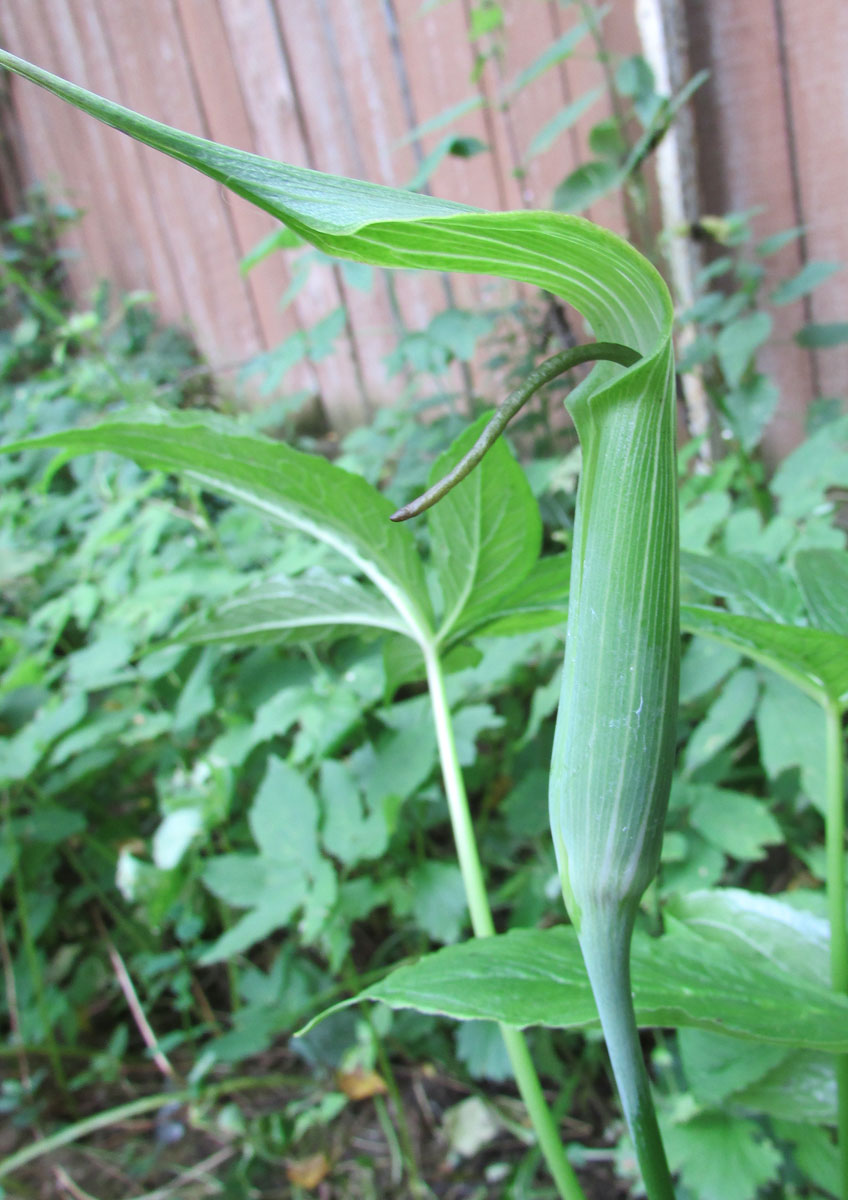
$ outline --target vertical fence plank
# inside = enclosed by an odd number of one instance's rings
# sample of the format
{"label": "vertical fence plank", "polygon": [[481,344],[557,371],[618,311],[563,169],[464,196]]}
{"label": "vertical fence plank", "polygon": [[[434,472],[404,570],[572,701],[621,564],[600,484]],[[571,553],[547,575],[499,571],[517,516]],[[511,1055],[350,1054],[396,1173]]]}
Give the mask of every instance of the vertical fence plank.
{"label": "vertical fence plank", "polygon": [[[222,143],[253,151],[253,135],[218,0],[177,0],[177,12],[206,136]],[[260,331],[262,346],[273,347],[299,330],[292,310],[283,311],[279,303],[283,289],[279,271],[271,261],[265,261],[248,274],[246,285],[248,297]],[[277,222],[239,197],[226,193],[225,214],[231,226],[237,254],[242,257],[278,226]],[[306,390],[313,394],[318,390],[314,370],[304,362],[295,365],[286,375],[284,385],[288,391]],[[240,286],[236,276],[230,286]]]}
{"label": "vertical fence plank", "polygon": [[569,100],[567,77],[562,65],[553,67],[519,89],[513,88],[521,71],[537,59],[561,35],[556,12],[548,3],[529,6],[513,2],[505,10],[505,50],[503,68],[499,75],[499,91],[507,105],[501,117],[509,131],[511,173],[518,173],[522,204],[529,209],[549,208],[556,185],[578,165],[578,147],[572,138],[562,138],[554,150],[534,158],[528,164],[527,153],[534,136]]}
{"label": "vertical fence plank", "polygon": [[[276,8],[294,86],[308,131],[310,155],[316,168],[335,174],[354,176],[364,174],[357,134],[353,124],[350,99],[342,72],[339,40],[328,1],[297,0],[281,3],[277,0]],[[394,315],[384,275],[376,274],[370,292],[359,291],[349,283],[343,270],[339,275],[341,294],[356,346],[358,367],[365,389],[365,409],[361,416],[366,416],[371,405],[390,392],[383,358],[394,346]]]}
{"label": "vertical fence plank", "polygon": [[[78,116],[54,98],[46,95],[33,102],[28,89],[16,80],[12,93],[22,133],[27,160],[24,165],[30,185],[38,183],[45,185],[53,199],[60,198],[76,206],[88,199],[76,185],[79,174],[71,150],[82,142]],[[66,254],[66,270],[71,287],[78,296],[86,296],[91,278],[91,264],[103,259],[103,246],[91,221],[75,224],[63,235],[62,244]],[[45,39],[46,29],[31,7],[10,7],[3,15],[3,27],[12,51],[22,56],[42,61],[61,69],[52,57],[52,51]]]}
{"label": "vertical fence plank", "polygon": [[[222,0],[221,12],[235,67],[241,81],[244,106],[252,132],[252,148],[262,156],[303,166],[314,166],[306,139],[306,133],[280,35],[280,29],[272,6],[265,3],[242,3],[237,0]],[[317,382],[323,407],[333,422],[348,424],[362,417],[363,402],[352,342],[346,335],[337,344],[333,354],[304,368]],[[309,330],[333,312],[343,302],[336,274],[325,267],[315,267],[289,304],[290,315],[300,330]],[[277,303],[292,282],[291,272],[296,255],[279,253],[272,256],[260,268],[278,288]]]}
{"label": "vertical fence plank", "polygon": [[[228,201],[222,189],[213,182],[186,170],[184,166],[151,152],[148,158],[155,200],[165,222],[173,254],[180,267],[191,321],[213,362],[229,363],[256,353],[262,346],[258,324],[247,290],[238,275],[239,256],[228,214]],[[177,120],[188,132],[204,135],[203,117],[198,105],[172,0],[147,0],[144,6],[104,6],[101,10],[113,45],[126,104],[170,124]]]}
{"label": "vertical fence plank", "polygon": [[[762,236],[797,224],[791,181],[792,162],[786,125],[778,39],[772,0],[750,0],[742,6],[731,0],[716,0],[708,7],[691,2],[689,6],[693,70],[708,66],[712,73],[696,104],[696,126],[699,145],[701,188],[707,214],[766,207],[755,219],[755,228]],[[799,440],[803,425],[803,408],[797,404],[798,397],[810,398],[813,388],[810,358],[789,340],[800,319],[796,313],[786,308],[775,310],[775,340],[762,356],[763,366],[781,386],[781,402],[763,443],[770,455],[778,457]],[[800,247],[796,241],[766,261],[768,288],[801,267]]]}
{"label": "vertical fence plank", "polygon": [[[391,32],[386,23],[382,6],[376,4],[363,8],[349,5],[346,0],[326,0],[323,14],[325,30],[337,62],[348,120],[349,158],[355,175],[400,188],[412,178],[416,164],[411,147],[398,145],[407,131],[404,98],[392,55]],[[441,278],[433,273],[388,272],[380,274],[375,282],[388,307],[373,311],[374,317],[383,319],[379,331],[372,326],[368,340],[371,354],[381,360],[394,349],[398,337],[406,330],[421,330],[447,302]],[[380,389],[387,395],[402,389],[401,377],[389,378],[384,366]]]}
{"label": "vertical fence plank", "polygon": [[[793,156],[802,220],[805,226],[805,249],[809,258],[848,263],[848,221],[845,216],[848,193],[848,103],[845,99],[844,75],[848,61],[848,5],[842,0],[819,0],[814,21],[809,6],[801,0],[781,0],[793,142]],[[810,296],[806,314],[815,322],[848,321],[848,270],[841,271]],[[848,347],[844,346],[816,354],[816,381],[821,394],[845,397],[848,374]],[[842,80],[842,104],[833,81]]]}
{"label": "vertical fence plank", "polygon": [[[87,207],[91,207],[93,220],[119,224],[118,246],[106,267],[110,280],[127,289],[152,291],[160,307],[174,320],[182,320],[187,309],[179,275],[162,234],[163,230],[140,169],[140,158],[137,145],[116,131],[88,120],[85,124],[92,143],[92,156],[85,160]],[[119,90],[110,48],[105,38],[96,5],[74,0],[54,13],[55,42],[62,46],[68,77],[85,81],[90,88],[117,97]],[[84,264],[86,271],[93,272],[93,264]]]}

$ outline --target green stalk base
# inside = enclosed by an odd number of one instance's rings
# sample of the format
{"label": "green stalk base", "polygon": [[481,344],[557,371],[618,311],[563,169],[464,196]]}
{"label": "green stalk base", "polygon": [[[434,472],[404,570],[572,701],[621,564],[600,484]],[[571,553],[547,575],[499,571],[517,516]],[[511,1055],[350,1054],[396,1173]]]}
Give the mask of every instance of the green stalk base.
{"label": "green stalk base", "polygon": [[584,907],[579,935],[580,944],[596,1003],[619,1096],[649,1200],[675,1200],[674,1188],[657,1120],[642,1052],[632,999],[630,975],[630,949],[633,920],[620,911],[600,914],[593,920]]}

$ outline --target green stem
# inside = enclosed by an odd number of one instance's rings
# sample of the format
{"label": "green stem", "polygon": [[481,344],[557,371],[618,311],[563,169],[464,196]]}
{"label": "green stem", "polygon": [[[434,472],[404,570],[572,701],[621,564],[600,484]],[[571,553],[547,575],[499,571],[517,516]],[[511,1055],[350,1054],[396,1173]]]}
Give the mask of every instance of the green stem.
{"label": "green stem", "polygon": [[630,948],[633,919],[624,913],[599,914],[596,920],[585,910],[579,939],[600,1017],[607,1048],[623,1111],[629,1129],[649,1200],[675,1200],[675,1193],[655,1112],[633,1007],[630,973]]}
{"label": "green stem", "polygon": [[153,1094],[93,1115],[63,1128],[50,1136],[40,1139],[0,1161],[0,1179],[37,1159],[100,1130],[132,1119],[166,1105],[193,1102],[210,1102],[221,1096],[266,1087],[271,1088],[291,1084],[292,1076],[273,1074],[264,1076],[238,1078],[200,1088],[189,1088]]}
{"label": "green stem", "polygon": [[[826,815],[827,890],[830,924],[831,985],[834,992],[848,995],[848,933],[846,929],[845,822],[845,766],[841,710],[833,702],[825,705],[827,738],[826,747],[827,808]],[[836,1057],[837,1103],[837,1132],[843,1197],[848,1197],[848,1054]]]}
{"label": "green stem", "polygon": [[[441,663],[436,647],[429,643],[422,645],[426,666],[429,691],[450,818],[473,931],[476,937],[491,937],[495,931],[461,769],[458,759]],[[562,1200],[586,1200],[575,1173],[566,1156],[559,1132],[546,1101],[523,1034],[520,1030],[500,1024],[501,1032],[519,1092],[525,1105],[542,1152]]]}

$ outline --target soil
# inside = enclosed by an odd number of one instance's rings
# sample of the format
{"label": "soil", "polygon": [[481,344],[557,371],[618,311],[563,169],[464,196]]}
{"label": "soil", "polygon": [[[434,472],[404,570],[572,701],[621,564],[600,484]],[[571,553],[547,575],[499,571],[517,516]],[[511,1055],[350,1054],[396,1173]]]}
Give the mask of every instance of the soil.
{"label": "soil", "polygon": [[[192,1200],[213,1196],[242,1200],[413,1200],[419,1195],[402,1167],[397,1140],[392,1147],[384,1128],[398,1129],[392,1100],[382,1096],[350,1101],[328,1125],[314,1126],[298,1143],[296,1156],[285,1152],[275,1114],[292,1101],[336,1090],[332,1076],[321,1082],[303,1072],[303,1063],[286,1050],[274,1052],[250,1063],[254,1076],[285,1072],[292,1082],[282,1088],[242,1091],[204,1108],[177,1104],[109,1127],[88,1138],[41,1157],[4,1180],[6,1200]],[[443,1126],[444,1111],[472,1094],[466,1084],[436,1074],[431,1067],[397,1067],[396,1077],[413,1156],[426,1187],[420,1194],[432,1200],[502,1200],[506,1179],[527,1153],[527,1146],[504,1127],[477,1153],[463,1159],[451,1154]],[[38,1128],[16,1128],[8,1118],[0,1129],[0,1158],[63,1125],[163,1089],[152,1067],[142,1064],[113,1086],[96,1085],[75,1094],[74,1112],[63,1097],[54,1095],[39,1116]],[[569,1119],[563,1125],[563,1139],[596,1146],[596,1159],[577,1170],[588,1200],[625,1200],[629,1190],[613,1176],[610,1149],[591,1136],[608,1098],[595,1096],[589,1123]],[[491,1089],[485,1097],[515,1120],[521,1114],[507,1087]],[[235,1102],[248,1133],[231,1133],[218,1122],[222,1108]],[[556,1196],[542,1167],[536,1172],[535,1197]]]}

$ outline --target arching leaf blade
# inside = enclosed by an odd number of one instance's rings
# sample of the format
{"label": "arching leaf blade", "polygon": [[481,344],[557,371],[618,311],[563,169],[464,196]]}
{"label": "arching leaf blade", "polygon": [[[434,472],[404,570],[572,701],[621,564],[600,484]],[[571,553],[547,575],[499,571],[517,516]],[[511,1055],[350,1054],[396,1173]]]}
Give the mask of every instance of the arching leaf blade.
{"label": "arching leaf blade", "polygon": [[409,634],[409,630],[397,612],[379,594],[346,577],[318,571],[293,578],[282,578],[254,587],[223,603],[211,614],[196,617],[176,632],[174,640],[196,644],[218,642],[253,645],[267,642],[310,641],[347,632],[362,632],[370,629]]}
{"label": "arching leaf blade", "polygon": [[812,621],[819,628],[848,638],[848,551],[820,548],[799,551],[794,560],[794,568]]}
{"label": "arching leaf blade", "polygon": [[59,447],[72,454],[106,450],[127,456],[147,468],[180,473],[202,487],[259,510],[273,520],[314,537],[335,549],[372,580],[402,618],[412,636],[430,636],[432,622],[424,572],[411,530],[390,523],[391,503],[361,477],[347,472],[324,459],[244,431],[242,427],[223,418],[197,412],[176,413],[150,408],[131,415],[124,415],[92,427],[72,429],[4,446],[5,452],[40,447]]}
{"label": "arching leaf blade", "polygon": [[[409,267],[495,275],[534,284],[564,296],[585,314],[599,339],[623,342],[649,355],[670,335],[672,313],[668,292],[660,276],[637,251],[616,236],[584,220],[561,213],[487,213],[447,201],[282,164],[173,129],[80,88],[2,50],[0,64],[50,91],[92,116],[197,169],[268,212],[326,252],[388,267]],[[613,379],[622,369],[606,367],[595,373],[599,383]]]}
{"label": "arching leaf blade", "polygon": [[[641,1026],[695,1027],[774,1044],[837,1052],[848,1050],[848,998],[834,995],[824,984],[792,979],[753,952],[734,954],[684,930],[656,939],[637,937],[633,944],[632,979],[637,1020]],[[410,1008],[459,1020],[486,1019],[521,1027],[537,1025],[571,1029],[596,1028],[599,1018],[573,927],[559,927],[547,930],[520,930],[445,948],[399,968],[349,1001],[377,1000],[396,1008]]]}
{"label": "arching leaf blade", "polygon": [[843,708],[848,704],[848,639],[834,633],[811,628],[779,624],[750,617],[727,613],[723,610],[686,605],[681,607],[681,625],[684,630],[722,642],[779,673],[820,703],[831,703]]}

